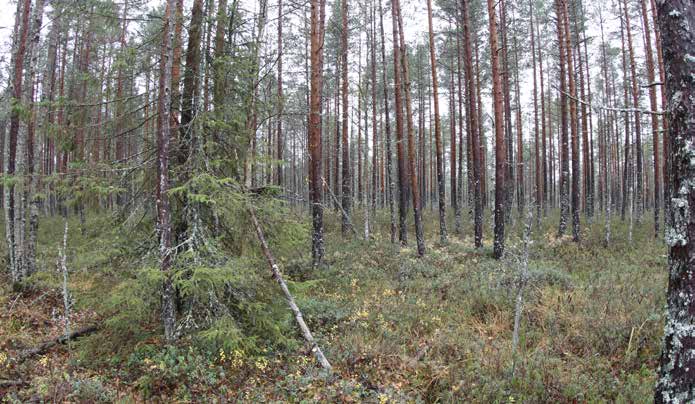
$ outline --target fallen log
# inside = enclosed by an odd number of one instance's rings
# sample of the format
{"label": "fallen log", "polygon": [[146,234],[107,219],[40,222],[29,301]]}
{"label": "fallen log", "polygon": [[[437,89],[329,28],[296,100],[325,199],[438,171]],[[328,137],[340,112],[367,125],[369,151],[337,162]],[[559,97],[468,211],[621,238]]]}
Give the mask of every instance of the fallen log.
{"label": "fallen log", "polygon": [[23,361],[33,356],[43,354],[56,345],[64,344],[71,340],[90,334],[98,330],[98,325],[91,325],[75,331],[66,336],[67,335],[62,335],[54,339],[45,342],[33,348],[27,349],[20,352],[16,359],[17,363]]}
{"label": "fallen log", "polygon": [[26,381],[22,380],[0,380],[0,388],[16,387],[25,385],[30,384]]}
{"label": "fallen log", "polygon": [[298,324],[304,339],[310,346],[312,352],[319,363],[325,370],[330,371],[331,366],[318,345],[304,320],[301,312],[289,290],[281,274],[267,243],[262,229],[255,214],[255,210],[249,204],[248,210],[257,234],[264,255],[270,266],[274,278],[280,286],[284,294],[288,304],[294,315],[295,319]]}

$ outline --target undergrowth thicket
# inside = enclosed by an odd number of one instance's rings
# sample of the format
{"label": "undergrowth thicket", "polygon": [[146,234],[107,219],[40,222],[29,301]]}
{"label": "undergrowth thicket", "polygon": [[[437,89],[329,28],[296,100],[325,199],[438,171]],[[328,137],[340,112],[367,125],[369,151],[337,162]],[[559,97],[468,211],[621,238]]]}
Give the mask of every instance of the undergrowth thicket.
{"label": "undergrowth thicket", "polygon": [[[400,249],[388,242],[388,216],[379,212],[371,241],[341,239],[337,214],[328,214],[326,266],[311,269],[306,215],[275,202],[263,202],[258,211],[271,247],[309,325],[335,370],[331,376],[321,372],[299,336],[289,310],[262,257],[243,209],[221,216],[226,226],[210,241],[214,255],[179,260],[175,280],[180,298],[180,340],[175,346],[163,346],[158,316],[160,275],[155,257],[156,245],[147,212],[134,213],[127,219],[90,214],[81,234],[79,221],[71,219],[68,246],[73,330],[87,324],[100,324],[98,333],[18,364],[13,359],[19,351],[62,333],[61,275],[55,270],[63,227],[61,218],[46,218],[41,224],[39,259],[41,269],[17,292],[2,282],[0,299],[0,380],[24,380],[26,384],[0,390],[7,402],[28,400],[103,402],[155,399],[163,401],[280,401],[459,402],[650,401],[661,335],[666,278],[666,250],[662,242],[653,238],[651,222],[636,226],[633,244],[627,242],[627,224],[614,220],[610,248],[603,247],[603,219],[584,227],[581,244],[555,238],[557,217],[545,218],[543,227],[533,229],[528,285],[525,289],[519,348],[513,359],[511,344],[518,269],[513,259],[493,261],[489,230],[484,249],[474,250],[468,222],[463,237],[452,236],[447,246],[430,242],[425,257],[418,259],[413,248]],[[509,235],[510,255],[520,254],[519,219]],[[436,216],[426,211],[426,233],[434,240]]]}

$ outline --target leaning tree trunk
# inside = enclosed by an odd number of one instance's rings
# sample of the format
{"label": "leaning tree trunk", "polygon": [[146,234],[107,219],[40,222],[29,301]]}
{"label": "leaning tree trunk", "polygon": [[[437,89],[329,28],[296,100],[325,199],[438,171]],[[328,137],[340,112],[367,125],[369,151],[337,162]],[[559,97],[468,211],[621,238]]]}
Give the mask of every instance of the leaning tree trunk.
{"label": "leaning tree trunk", "polygon": [[691,79],[695,60],[695,34],[692,30],[695,25],[695,4],[690,0],[660,0],[659,4],[658,23],[662,38],[664,63],[666,73],[666,89],[668,101],[670,149],[673,153],[671,169],[673,196],[670,209],[671,218],[668,224],[666,240],[669,247],[669,281],[667,295],[667,307],[663,349],[661,354],[659,376],[655,393],[655,403],[695,402],[695,356],[691,355],[695,348],[695,186],[695,168],[692,163],[695,158],[695,151],[692,146],[695,141],[695,105],[692,101],[695,96],[695,82]]}

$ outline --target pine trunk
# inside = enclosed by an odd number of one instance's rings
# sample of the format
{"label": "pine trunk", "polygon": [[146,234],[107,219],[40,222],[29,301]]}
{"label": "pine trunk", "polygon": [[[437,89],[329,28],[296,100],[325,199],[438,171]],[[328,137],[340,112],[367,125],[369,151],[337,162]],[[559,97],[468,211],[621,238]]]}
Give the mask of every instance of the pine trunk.
{"label": "pine trunk", "polygon": [[666,323],[658,378],[654,399],[656,403],[695,402],[695,357],[691,354],[695,349],[695,245],[695,192],[692,184],[695,180],[695,173],[692,162],[694,158],[692,145],[695,140],[695,104],[691,101],[695,95],[695,83],[692,79],[693,56],[695,52],[695,34],[689,27],[695,26],[695,5],[690,0],[664,0],[659,2],[658,23],[662,38],[664,67],[667,74],[665,85],[668,99],[669,132],[670,148],[673,153],[671,168],[673,197],[671,201],[670,216],[666,231],[666,241],[669,247],[669,275],[667,299]]}
{"label": "pine trunk", "polygon": [[316,267],[321,264],[324,256],[322,191],[321,170],[322,156],[321,119],[321,106],[323,74],[323,57],[325,0],[311,0],[311,81],[308,142],[310,160],[309,165],[309,191],[311,206],[313,231],[312,236],[312,258],[313,266]]}
{"label": "pine trunk", "polygon": [[495,135],[495,193],[494,258],[499,259],[504,255],[505,225],[505,210],[508,210],[506,193],[505,172],[507,168],[507,156],[503,124],[503,105],[502,82],[500,75],[500,69],[498,57],[498,44],[496,14],[495,13],[493,0],[487,0],[487,6],[489,18],[489,27],[493,92],[493,100]]}

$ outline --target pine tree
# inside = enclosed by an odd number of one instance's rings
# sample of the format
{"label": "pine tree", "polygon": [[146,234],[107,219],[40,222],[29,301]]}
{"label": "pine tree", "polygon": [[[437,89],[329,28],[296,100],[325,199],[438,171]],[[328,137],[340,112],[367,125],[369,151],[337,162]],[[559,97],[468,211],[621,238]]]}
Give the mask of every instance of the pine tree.
{"label": "pine tree", "polygon": [[505,177],[507,166],[507,157],[503,123],[503,104],[502,85],[499,67],[497,27],[496,17],[493,0],[487,0],[487,5],[489,20],[489,26],[493,91],[494,122],[495,128],[495,195],[494,258],[499,259],[504,255],[505,241],[505,210],[508,209],[507,202]]}
{"label": "pine tree", "polygon": [[445,193],[443,151],[441,135],[441,121],[439,107],[439,90],[437,72],[436,52],[432,19],[432,7],[431,0],[427,0],[428,13],[429,39],[430,62],[431,66],[433,102],[435,142],[436,152],[436,168],[439,212],[439,228],[440,242],[444,244],[447,240],[446,215],[446,200]]}
{"label": "pine tree", "polygon": [[665,0],[659,2],[658,17],[658,26],[661,33],[664,65],[667,74],[665,83],[668,102],[670,150],[673,154],[671,169],[671,188],[674,192],[666,234],[666,242],[669,247],[669,280],[668,284],[666,322],[660,365],[654,399],[656,403],[691,402],[695,400],[695,381],[691,375],[695,366],[695,358],[691,354],[695,348],[695,310],[693,265],[694,241],[690,230],[695,222],[692,181],[695,175],[691,162],[693,158],[692,143],[695,139],[695,106],[691,101],[695,94],[695,84],[691,78],[693,59],[695,52],[695,33],[687,27],[695,27],[695,4],[687,0]]}
{"label": "pine tree", "polygon": [[308,143],[309,149],[309,192],[311,204],[312,224],[313,228],[312,237],[312,260],[314,268],[322,263],[324,252],[323,229],[323,204],[321,173],[322,154],[321,121],[321,107],[323,64],[322,58],[324,39],[325,0],[311,0],[311,83],[309,121]]}

